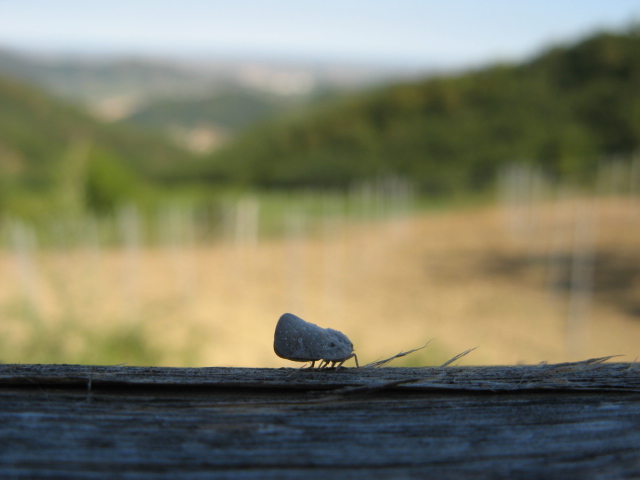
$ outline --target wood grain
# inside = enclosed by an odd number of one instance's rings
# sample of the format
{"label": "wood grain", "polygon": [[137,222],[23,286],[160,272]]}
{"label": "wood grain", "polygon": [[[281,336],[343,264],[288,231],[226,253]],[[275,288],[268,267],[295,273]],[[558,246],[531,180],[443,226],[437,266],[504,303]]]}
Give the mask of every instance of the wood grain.
{"label": "wood grain", "polygon": [[1,365],[0,373],[0,478],[128,479],[173,478],[551,478],[638,478],[640,469],[640,373],[635,364],[582,362],[575,364],[501,367],[391,368],[309,371],[292,369],[115,367],[60,365]]}

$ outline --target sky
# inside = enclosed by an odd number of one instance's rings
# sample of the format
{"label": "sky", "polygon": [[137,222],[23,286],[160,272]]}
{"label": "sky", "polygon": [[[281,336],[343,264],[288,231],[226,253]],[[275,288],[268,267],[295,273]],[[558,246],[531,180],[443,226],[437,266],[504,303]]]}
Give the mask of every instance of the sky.
{"label": "sky", "polygon": [[524,59],[555,43],[576,41],[596,30],[624,28],[640,20],[640,0],[329,0],[0,0],[0,47],[48,52],[122,54],[165,56],[208,56],[292,60],[349,62],[416,67],[437,65],[460,66],[496,61]]}

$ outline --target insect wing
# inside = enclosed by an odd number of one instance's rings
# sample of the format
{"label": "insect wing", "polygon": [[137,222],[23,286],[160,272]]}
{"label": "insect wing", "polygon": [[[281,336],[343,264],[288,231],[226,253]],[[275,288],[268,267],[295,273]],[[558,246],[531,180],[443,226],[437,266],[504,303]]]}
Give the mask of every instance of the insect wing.
{"label": "insect wing", "polygon": [[322,359],[321,350],[317,344],[326,334],[322,328],[308,322],[290,313],[285,313],[280,318],[276,327],[274,338],[274,351],[279,357],[295,361],[310,361]]}

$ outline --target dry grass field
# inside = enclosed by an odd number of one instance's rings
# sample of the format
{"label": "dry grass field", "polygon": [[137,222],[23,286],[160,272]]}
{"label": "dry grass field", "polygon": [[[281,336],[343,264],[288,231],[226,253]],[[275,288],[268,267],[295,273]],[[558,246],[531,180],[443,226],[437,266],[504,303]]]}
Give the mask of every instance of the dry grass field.
{"label": "dry grass field", "polygon": [[433,339],[426,349],[399,360],[394,365],[434,365],[471,347],[480,347],[461,361],[465,364],[505,364],[567,361],[622,353],[631,362],[640,352],[640,202],[632,197],[598,199],[574,199],[528,205],[505,205],[398,216],[370,222],[349,222],[341,216],[322,218],[313,230],[295,218],[287,235],[252,241],[215,241],[144,247],[134,241],[115,248],[85,246],[69,249],[39,249],[22,238],[21,247],[0,252],[0,361],[10,363],[60,362],[65,363],[148,364],[177,366],[297,366],[274,355],[272,346],[275,323],[283,312],[292,312],[311,322],[343,331],[354,342],[361,364],[420,346]]}

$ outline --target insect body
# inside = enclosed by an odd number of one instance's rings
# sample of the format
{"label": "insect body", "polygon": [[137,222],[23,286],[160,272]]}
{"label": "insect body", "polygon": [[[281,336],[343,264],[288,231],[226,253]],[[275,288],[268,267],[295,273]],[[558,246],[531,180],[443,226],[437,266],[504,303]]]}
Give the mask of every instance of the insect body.
{"label": "insect body", "polygon": [[353,352],[353,345],[346,335],[336,330],[329,328],[322,328],[306,321],[290,313],[285,313],[280,318],[277,324],[274,337],[274,351],[280,358],[301,362],[312,361],[311,368],[315,365],[315,361],[322,361],[321,367],[329,365],[340,367],[347,359],[354,358],[358,367],[357,355]]}

